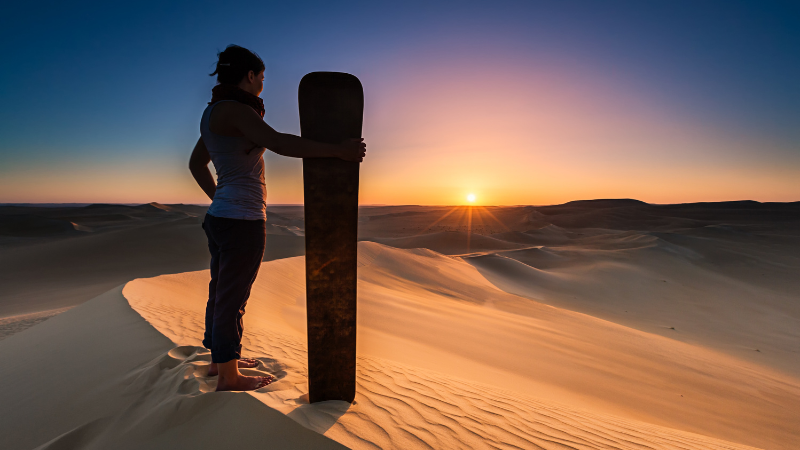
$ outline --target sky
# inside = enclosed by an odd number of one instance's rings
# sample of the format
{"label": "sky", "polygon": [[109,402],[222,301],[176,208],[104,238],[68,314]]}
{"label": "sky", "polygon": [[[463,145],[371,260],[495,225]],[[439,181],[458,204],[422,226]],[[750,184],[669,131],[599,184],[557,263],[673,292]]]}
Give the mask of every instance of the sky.
{"label": "sky", "polygon": [[[317,70],[354,73],[365,88],[364,136],[369,150],[361,167],[360,204],[462,205],[470,193],[483,205],[555,204],[577,199],[634,198],[653,203],[741,200],[800,201],[800,2],[760,1],[589,1],[373,2],[16,2],[5,7],[0,24],[0,203],[42,202],[111,203],[209,203],[188,170],[188,158],[199,135],[199,120],[210,98],[216,53],[234,43],[256,51],[265,62],[265,121],[280,132],[300,134],[296,89],[303,75]],[[268,204],[302,203],[302,161],[266,152]]]}

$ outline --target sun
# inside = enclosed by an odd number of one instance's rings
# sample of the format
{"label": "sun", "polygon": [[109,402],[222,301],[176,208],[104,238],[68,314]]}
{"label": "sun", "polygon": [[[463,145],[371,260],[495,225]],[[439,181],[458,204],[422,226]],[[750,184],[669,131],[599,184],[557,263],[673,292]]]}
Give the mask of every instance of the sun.
{"label": "sun", "polygon": [[470,203],[474,203],[476,200],[476,195],[472,193],[471,193],[467,195],[467,201]]}

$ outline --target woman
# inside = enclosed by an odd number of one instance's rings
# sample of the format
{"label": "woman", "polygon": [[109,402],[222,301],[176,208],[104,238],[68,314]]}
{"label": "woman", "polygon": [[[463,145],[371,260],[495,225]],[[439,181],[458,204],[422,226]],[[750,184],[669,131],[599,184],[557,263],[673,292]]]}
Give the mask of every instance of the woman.
{"label": "woman", "polygon": [[[208,375],[219,375],[217,391],[233,390],[238,391],[259,389],[273,381],[274,377],[243,376],[238,367],[256,367],[257,361],[250,359],[241,359],[242,316],[264,254],[266,235],[266,195],[263,153],[267,149],[284,156],[303,158],[333,157],[358,162],[363,160],[367,148],[361,139],[351,139],[339,144],[326,144],[275,131],[263,121],[264,111],[263,101],[258,96],[262,92],[265,66],[257,55],[242,47],[231,45],[218,55],[216,69],[210,76],[217,75],[218,84],[212,89],[212,98],[201,119],[201,135],[191,155],[189,166],[196,181],[212,201],[203,223],[211,256],[211,279],[206,310],[203,345],[211,350],[212,360]],[[217,171],[217,183],[207,167],[210,160]]]}

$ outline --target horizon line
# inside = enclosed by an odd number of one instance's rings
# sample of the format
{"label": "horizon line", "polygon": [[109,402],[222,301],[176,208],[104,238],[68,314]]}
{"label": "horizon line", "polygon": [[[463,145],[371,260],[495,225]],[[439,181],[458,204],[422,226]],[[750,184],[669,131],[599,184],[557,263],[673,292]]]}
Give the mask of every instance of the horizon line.
{"label": "horizon line", "polygon": [[[760,201],[748,199],[668,203],[652,203],[630,198],[600,198],[596,199],[587,199],[571,200],[563,203],[551,204],[519,204],[497,205],[451,204],[433,204],[429,205],[417,204],[359,204],[358,207],[456,207],[460,206],[483,207],[533,207],[556,206],[576,202],[615,201],[634,201],[649,205],[677,205],[723,203],[731,203],[752,202],[762,204],[770,203],[785,204],[800,203],[800,200],[782,202],[772,201]],[[162,203],[158,202],[128,203],[86,202],[0,202],[0,207],[7,206],[32,207],[83,207],[93,205],[132,206],[139,206],[151,204],[172,205],[181,205],[205,207],[210,207],[210,203]],[[267,205],[267,209],[272,207],[304,206],[304,203],[275,203]]]}

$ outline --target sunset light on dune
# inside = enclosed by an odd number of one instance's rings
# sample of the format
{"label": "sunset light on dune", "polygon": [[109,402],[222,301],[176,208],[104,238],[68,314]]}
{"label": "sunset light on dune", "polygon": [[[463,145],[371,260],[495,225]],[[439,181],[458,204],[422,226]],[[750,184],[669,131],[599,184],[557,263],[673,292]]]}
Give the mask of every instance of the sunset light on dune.
{"label": "sunset light on dune", "polygon": [[170,2],[8,2],[3,7],[4,69],[0,74],[0,299],[0,387],[2,449],[97,449],[300,448],[312,450],[423,450],[558,448],[796,450],[800,441],[800,73],[800,1],[737,0],[402,1]]}

